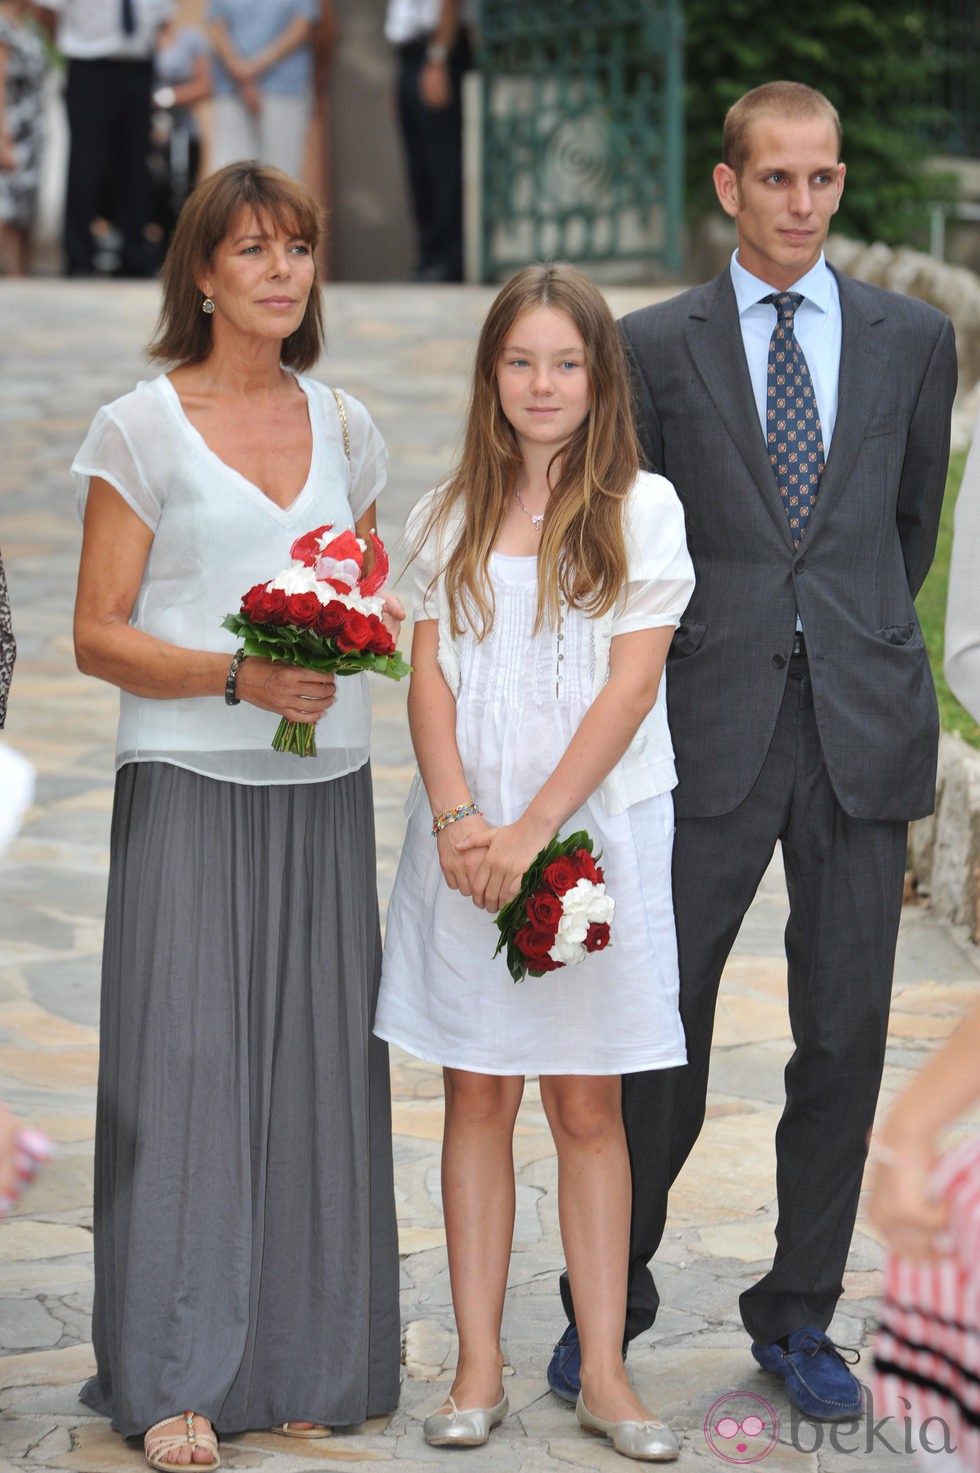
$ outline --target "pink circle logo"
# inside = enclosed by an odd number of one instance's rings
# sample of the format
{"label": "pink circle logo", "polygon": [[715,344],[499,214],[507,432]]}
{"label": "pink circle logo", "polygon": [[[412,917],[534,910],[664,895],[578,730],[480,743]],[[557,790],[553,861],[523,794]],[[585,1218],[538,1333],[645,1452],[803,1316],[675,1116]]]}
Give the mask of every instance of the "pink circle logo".
{"label": "pink circle logo", "polygon": [[704,1423],[704,1435],[709,1446],[716,1455],[728,1463],[743,1465],[759,1461],[770,1453],[779,1440],[779,1421],[774,1407],[754,1393],[735,1391],[719,1398],[710,1408]]}

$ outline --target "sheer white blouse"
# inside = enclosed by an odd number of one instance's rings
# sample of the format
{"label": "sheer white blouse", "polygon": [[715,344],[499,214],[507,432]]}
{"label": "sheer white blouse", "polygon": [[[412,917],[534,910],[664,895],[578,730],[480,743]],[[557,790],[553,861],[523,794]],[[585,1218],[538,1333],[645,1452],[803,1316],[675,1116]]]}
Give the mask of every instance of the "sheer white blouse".
{"label": "sheer white blouse", "polygon": [[[256,583],[268,581],[290,563],[289,549],[297,536],[326,523],[349,529],[376,498],[386,480],[386,453],[380,434],[362,403],[344,393],[352,458],[346,459],[338,407],[330,388],[302,374],[296,378],[307,398],[312,434],[312,456],[306,484],[286,510],[217,457],[188,419],[165,373],[100,409],[72,465],[79,515],[83,517],[91,476],[108,481],[154,534],[131,625],[177,646],[234,654],[237,640],[220,626],[225,615],[239,611],[242,597]],[[279,717],[245,702],[229,707],[221,696],[154,700],[122,691],[115,766],[135,761],[165,761],[207,776],[245,784],[284,784],[337,778],[362,766],[369,756],[370,708],[364,675],[339,677],[335,702],[318,724],[315,759],[274,752],[270,746]]]}

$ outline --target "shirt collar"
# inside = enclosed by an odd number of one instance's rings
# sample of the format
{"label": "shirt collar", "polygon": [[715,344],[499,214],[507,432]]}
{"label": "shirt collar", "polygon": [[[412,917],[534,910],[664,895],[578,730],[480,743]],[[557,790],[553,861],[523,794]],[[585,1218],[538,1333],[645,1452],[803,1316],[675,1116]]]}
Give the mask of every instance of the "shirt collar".
{"label": "shirt collar", "polygon": [[[833,298],[833,286],[831,274],[823,252],[813,267],[793,284],[790,290],[801,293],[809,303],[824,313],[830,311]],[[775,291],[772,286],[746,270],[737,260],[737,250],[731,257],[730,272],[740,317],[750,308],[759,304],[761,299]]]}

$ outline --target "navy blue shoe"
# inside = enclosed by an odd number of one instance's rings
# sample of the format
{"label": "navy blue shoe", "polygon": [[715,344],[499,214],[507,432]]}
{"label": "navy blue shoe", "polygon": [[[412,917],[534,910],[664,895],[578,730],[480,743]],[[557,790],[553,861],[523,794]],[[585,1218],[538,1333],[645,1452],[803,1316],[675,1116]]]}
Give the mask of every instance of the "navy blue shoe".
{"label": "navy blue shoe", "polygon": [[[570,1323],[555,1346],[547,1371],[548,1384],[558,1397],[571,1404],[576,1404],[580,1393],[581,1350],[577,1327]],[[622,1354],[625,1362],[629,1343],[624,1339]]]}
{"label": "navy blue shoe", "polygon": [[846,1420],[860,1415],[864,1406],[862,1387],[852,1374],[842,1356],[828,1336],[815,1328],[805,1327],[788,1335],[786,1350],[779,1343],[751,1344],[752,1354],[762,1368],[783,1380],[790,1400],[802,1414],[815,1420],[828,1421]]}
{"label": "navy blue shoe", "polygon": [[580,1393],[581,1350],[577,1327],[573,1324],[569,1324],[554,1348],[553,1355],[547,1369],[547,1378],[549,1386],[560,1399],[574,1405]]}

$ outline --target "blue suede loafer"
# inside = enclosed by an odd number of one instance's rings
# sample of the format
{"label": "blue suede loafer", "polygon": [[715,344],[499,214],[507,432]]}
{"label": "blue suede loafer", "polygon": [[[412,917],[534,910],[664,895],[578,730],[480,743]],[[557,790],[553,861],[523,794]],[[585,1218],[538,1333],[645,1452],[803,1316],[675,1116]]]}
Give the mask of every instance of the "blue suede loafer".
{"label": "blue suede loafer", "polygon": [[[581,1389],[580,1381],[581,1367],[581,1348],[577,1328],[574,1324],[569,1324],[554,1348],[553,1355],[547,1369],[547,1380],[551,1390],[563,1400],[573,1405],[577,1402]],[[627,1355],[628,1341],[624,1340],[622,1352],[624,1361]]]}
{"label": "blue suede loafer", "polygon": [[804,1415],[815,1420],[836,1421],[854,1418],[862,1412],[864,1404],[862,1387],[829,1337],[815,1328],[805,1327],[788,1335],[786,1349],[776,1342],[765,1344],[753,1343],[751,1349],[754,1357],[763,1369],[784,1381],[790,1401]]}
{"label": "blue suede loafer", "polygon": [[569,1324],[554,1348],[553,1355],[547,1369],[547,1380],[552,1391],[563,1400],[571,1404],[576,1404],[580,1393],[581,1350],[577,1328],[574,1324]]}

